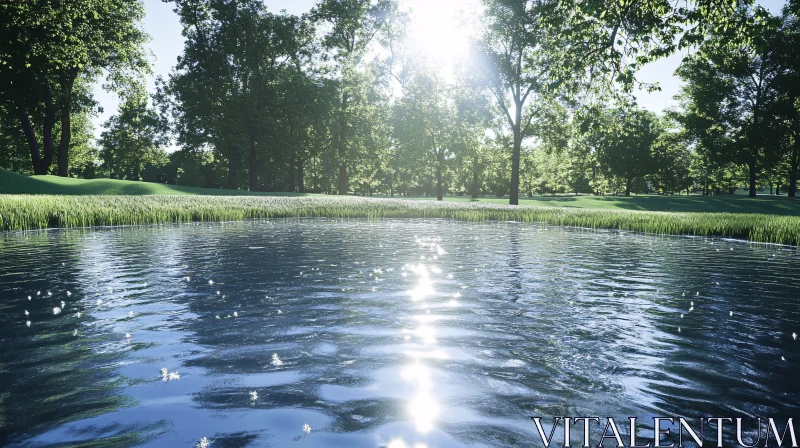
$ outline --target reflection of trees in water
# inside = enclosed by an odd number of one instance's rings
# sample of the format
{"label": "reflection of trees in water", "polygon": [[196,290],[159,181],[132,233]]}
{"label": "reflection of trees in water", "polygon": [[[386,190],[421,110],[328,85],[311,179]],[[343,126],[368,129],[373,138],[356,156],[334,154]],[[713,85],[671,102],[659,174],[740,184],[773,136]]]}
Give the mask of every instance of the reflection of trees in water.
{"label": "reflection of trees in water", "polygon": [[[0,338],[4,347],[0,354],[0,382],[4,390],[0,398],[0,445],[21,441],[32,434],[37,434],[62,424],[112,411],[126,404],[125,398],[114,393],[118,383],[113,367],[124,355],[116,350],[97,351],[98,347],[109,343],[109,337],[86,335],[73,336],[74,330],[92,319],[85,315],[79,319],[73,313],[82,308],[77,299],[85,294],[71,266],[80,255],[62,232],[42,233],[6,237],[0,249],[0,291],[4,304],[0,319]],[[61,299],[68,302],[67,310],[57,316],[52,313],[53,306],[60,306]],[[25,326],[25,319],[33,321],[30,328]],[[72,297],[65,296],[67,288],[73,293]],[[26,318],[23,310],[28,310],[32,316]],[[47,290],[54,292],[51,298],[46,295]],[[36,296],[36,291],[42,291],[42,296]],[[28,295],[34,296],[31,301],[26,300]]]}
{"label": "reflection of trees in water", "polygon": [[509,249],[508,256],[508,282],[506,286],[506,290],[512,302],[517,302],[524,293],[522,281],[522,267],[520,261],[521,257],[520,242],[520,228],[515,226],[509,229],[508,234]]}
{"label": "reflection of trees in water", "polygon": [[[258,409],[300,408],[320,411],[330,416],[337,431],[354,431],[372,428],[407,417],[404,401],[386,397],[327,401],[320,394],[320,388],[330,386],[356,390],[374,384],[374,373],[392,363],[384,357],[363,356],[362,349],[373,344],[393,344],[401,333],[397,321],[396,308],[409,302],[408,295],[395,284],[391,290],[375,277],[400,277],[402,265],[394,254],[398,248],[418,258],[420,253],[409,234],[383,240],[383,233],[364,228],[368,223],[303,221],[291,223],[278,222],[248,229],[248,239],[227,238],[218,250],[219,268],[214,278],[226,300],[213,295],[206,296],[206,288],[200,282],[191,284],[198,289],[186,298],[189,309],[202,317],[188,322],[186,330],[192,332],[194,343],[212,350],[205,355],[185,361],[184,366],[203,368],[208,376],[220,379],[192,397],[200,406],[221,411],[241,409],[248,406]],[[281,368],[270,365],[271,353],[277,353],[285,363]],[[396,336],[372,333],[375,328],[390,329]],[[247,397],[250,390],[258,391],[259,398],[252,404]],[[239,318],[226,317],[238,310]],[[415,257],[404,257],[403,261],[414,261]],[[399,354],[397,363],[407,358]],[[233,236],[242,235],[239,228]],[[393,244],[399,238],[403,245]],[[346,363],[356,359],[356,365]]]}

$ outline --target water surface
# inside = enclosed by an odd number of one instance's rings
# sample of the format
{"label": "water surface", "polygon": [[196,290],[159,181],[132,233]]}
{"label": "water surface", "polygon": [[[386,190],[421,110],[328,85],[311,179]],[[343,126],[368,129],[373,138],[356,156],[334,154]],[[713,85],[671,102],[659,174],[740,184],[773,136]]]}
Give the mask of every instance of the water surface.
{"label": "water surface", "polygon": [[541,445],[530,416],[654,416],[797,416],[800,382],[795,382],[800,346],[791,334],[800,331],[798,256],[795,249],[706,238],[663,237],[507,223],[482,224],[402,220],[372,221],[316,219],[259,221],[16,233],[0,235],[0,446],[193,446],[206,436],[214,448],[248,446],[433,447]]}

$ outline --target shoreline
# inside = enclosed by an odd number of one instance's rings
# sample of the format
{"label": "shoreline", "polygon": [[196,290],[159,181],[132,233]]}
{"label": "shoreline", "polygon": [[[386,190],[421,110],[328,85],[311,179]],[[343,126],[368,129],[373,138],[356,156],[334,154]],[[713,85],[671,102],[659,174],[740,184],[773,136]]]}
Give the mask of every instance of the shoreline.
{"label": "shoreline", "polygon": [[536,222],[561,226],[632,231],[654,234],[732,238],[758,243],[770,243],[794,246],[800,245],[800,217],[749,213],[703,212],[674,212],[516,206],[471,202],[443,202],[361,197],[207,196],[156,195],[138,196],[0,195],[0,231],[19,231],[58,228],[90,228],[104,226],[137,225],[191,222],[214,222],[264,218],[360,218],[365,219],[388,218],[434,218],[473,222],[495,221]]}

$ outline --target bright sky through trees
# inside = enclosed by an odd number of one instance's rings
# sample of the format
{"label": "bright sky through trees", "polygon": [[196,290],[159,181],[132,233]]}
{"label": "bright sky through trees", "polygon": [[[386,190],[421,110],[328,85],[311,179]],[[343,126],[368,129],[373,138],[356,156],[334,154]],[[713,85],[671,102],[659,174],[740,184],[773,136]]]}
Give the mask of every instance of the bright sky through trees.
{"label": "bright sky through trees", "polygon": [[411,9],[413,22],[410,31],[410,36],[413,40],[413,45],[431,61],[438,65],[450,63],[452,58],[462,57],[467,53],[469,42],[469,31],[467,27],[462,26],[464,19],[469,20],[477,15],[480,5],[479,0],[403,0],[404,6]]}
{"label": "bright sky through trees", "polygon": [[[413,22],[409,30],[415,46],[429,61],[446,72],[451,72],[455,60],[464,55],[467,49],[469,33],[462,27],[463,19],[472,20],[479,14],[480,0],[401,0],[401,4],[413,12]],[[183,47],[183,40],[177,15],[172,11],[173,4],[157,0],[144,0],[146,11],[144,22],[145,31],[152,37],[147,45],[154,56],[153,65],[153,75],[148,81],[148,88],[153,91],[155,76],[167,77]],[[650,93],[639,91],[635,92],[641,106],[658,113],[675,104],[673,97],[680,89],[680,80],[673,74],[681,59],[680,55],[673,56],[645,66],[639,73],[640,79],[649,83],[658,82],[663,91]],[[105,111],[94,118],[95,136],[99,137],[103,129],[101,125],[116,111],[119,101],[115,94],[104,92],[98,84],[94,89],[95,97]],[[291,14],[301,14],[311,10],[316,0],[264,0],[271,11],[285,10]],[[760,0],[756,3],[766,6],[773,14],[779,14],[784,2],[780,0]]]}

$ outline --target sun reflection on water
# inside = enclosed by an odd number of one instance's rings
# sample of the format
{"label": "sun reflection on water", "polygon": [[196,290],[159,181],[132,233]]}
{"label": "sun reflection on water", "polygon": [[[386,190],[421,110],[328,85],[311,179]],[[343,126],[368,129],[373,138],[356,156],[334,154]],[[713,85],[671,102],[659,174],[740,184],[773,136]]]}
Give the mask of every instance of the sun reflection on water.
{"label": "sun reflection on water", "polygon": [[417,430],[422,433],[430,431],[439,412],[439,405],[432,395],[433,383],[429,369],[425,366],[419,363],[415,363],[404,368],[402,372],[402,376],[405,381],[415,383],[417,389],[416,394],[409,404],[409,412]]}

